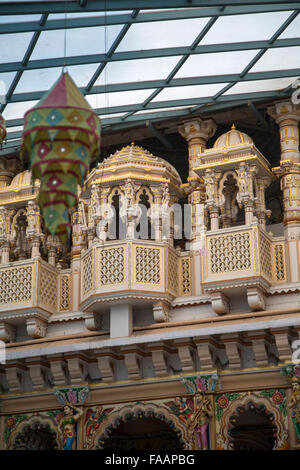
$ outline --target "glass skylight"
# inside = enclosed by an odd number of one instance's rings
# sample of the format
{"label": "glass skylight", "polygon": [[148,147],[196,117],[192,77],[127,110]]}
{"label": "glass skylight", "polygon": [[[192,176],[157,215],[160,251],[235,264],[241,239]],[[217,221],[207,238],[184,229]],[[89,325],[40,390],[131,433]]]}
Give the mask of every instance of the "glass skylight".
{"label": "glass skylight", "polygon": [[198,18],[200,19],[179,20],[159,22],[142,23],[132,25],[117,50],[117,51],[134,50],[138,49],[143,50],[170,47],[190,46],[207,23],[209,19],[205,18]]}
{"label": "glass skylight", "polygon": [[204,38],[200,44],[208,44],[225,43],[249,41],[266,40],[270,39],[273,35],[292,12],[276,12],[272,13],[267,13],[246,15],[226,16],[219,18],[218,19]]}
{"label": "glass skylight", "polygon": [[[66,35],[66,54],[72,56],[76,55],[99,54],[106,52],[105,45],[108,50],[114,40],[122,27],[121,25],[114,25],[106,28],[102,27],[80,28],[68,29]],[[42,32],[32,55],[31,59],[51,58],[64,56],[64,30],[55,30],[51,31],[46,31]]]}
{"label": "glass skylight", "polygon": [[[154,119],[161,116],[185,115],[193,105],[206,112],[211,105],[225,101],[226,107],[240,99],[246,104],[255,92],[260,92],[259,99],[272,96],[276,99],[282,97],[279,90],[284,90],[300,76],[300,17],[296,10],[276,11],[277,4],[264,5],[271,11],[257,14],[258,5],[247,5],[247,14],[225,15],[232,7],[226,5],[225,9],[205,7],[209,12],[215,12],[217,19],[211,26],[211,17],[201,17],[203,9],[191,6],[175,9],[165,8],[162,0],[160,8],[140,10],[137,14],[132,10],[112,11],[112,2],[107,2],[107,11],[78,12],[78,2],[67,2],[67,15],[55,7],[61,2],[54,2],[46,22],[58,20],[61,27],[66,20],[67,29],[51,30],[46,29],[35,35],[34,31],[46,11],[42,8],[43,2],[35,2],[40,8],[40,14],[0,16],[0,25],[9,24],[7,31],[14,25],[19,28],[21,22],[26,22],[25,30],[32,25],[32,32],[0,34],[0,84],[8,93],[6,104],[0,103],[0,112],[8,121],[8,138],[15,139],[24,113],[38,102],[43,91],[49,90],[61,73],[64,62],[74,63],[66,68],[74,81],[86,94],[86,98],[93,107],[100,110],[102,118],[111,125],[145,119]],[[92,17],[110,18],[114,15],[121,15],[129,27],[122,24],[103,26],[87,26]],[[187,10],[193,10],[196,18],[153,21],[157,12],[164,12],[161,17],[177,16],[181,12],[185,15]],[[266,42],[290,20],[278,39],[285,39],[286,43]],[[68,28],[68,20],[83,20],[86,27]],[[262,50],[256,41],[266,41]],[[36,45],[32,40],[35,36],[39,36]],[[145,22],[135,22],[134,15],[138,19]],[[284,5],[278,5],[278,9],[283,10]],[[249,41],[254,43],[249,50]],[[249,13],[252,7],[255,13]],[[140,2],[136,2],[137,10]]]}

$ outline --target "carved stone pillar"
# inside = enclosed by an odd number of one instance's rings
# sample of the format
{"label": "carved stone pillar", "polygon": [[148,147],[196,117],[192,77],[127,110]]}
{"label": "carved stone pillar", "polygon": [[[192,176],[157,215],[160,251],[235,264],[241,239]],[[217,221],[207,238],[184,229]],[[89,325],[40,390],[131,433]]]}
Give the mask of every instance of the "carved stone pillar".
{"label": "carved stone pillar", "polygon": [[162,224],[161,209],[162,197],[163,191],[161,186],[157,187],[151,187],[151,190],[154,196],[154,202],[151,206],[149,213],[152,225],[154,229],[154,235],[155,241],[159,241],[159,243],[162,239]]}
{"label": "carved stone pillar", "polygon": [[26,238],[29,240],[31,247],[31,258],[35,258],[40,256],[39,246],[40,248],[40,241],[43,237],[41,226],[41,216],[39,206],[33,201],[29,201],[27,205],[27,209],[26,213],[27,219]]}
{"label": "carved stone pillar", "polygon": [[46,242],[46,246],[48,251],[48,262],[50,265],[55,267],[56,263],[56,259],[61,250],[61,245],[57,237],[54,237],[50,235],[47,238]]}
{"label": "carved stone pillar", "polygon": [[1,257],[1,264],[9,263],[10,248],[11,230],[11,220],[12,214],[5,206],[0,206],[0,235]]}
{"label": "carved stone pillar", "polygon": [[187,120],[180,124],[178,128],[179,133],[185,138],[188,144],[189,158],[189,176],[188,180],[194,179],[199,180],[199,177],[193,172],[193,168],[197,167],[199,163],[199,159],[198,155],[204,151],[206,147],[207,142],[214,134],[217,128],[217,126],[212,119],[203,120],[199,117]]}
{"label": "carved stone pillar", "polygon": [[5,264],[9,263],[10,247],[10,246],[9,242],[4,242],[2,246],[1,255],[1,264]]}
{"label": "carved stone pillar", "polygon": [[299,138],[298,125],[300,118],[300,104],[293,104],[291,100],[283,102],[278,102],[273,106],[268,108],[268,113],[276,122],[279,126],[280,133],[281,155],[281,161],[287,160],[296,163],[300,161],[299,148]]}
{"label": "carved stone pillar", "polygon": [[192,206],[192,229],[191,240],[197,240],[201,238],[201,232],[204,228],[204,207],[198,208],[196,207],[203,204],[205,199],[205,187],[202,179],[192,170],[200,164],[199,154],[205,150],[207,142],[214,134],[217,128],[215,122],[211,119],[203,120],[199,117],[193,119],[189,119],[181,123],[178,128],[179,133],[185,138],[188,144],[189,166],[189,175],[188,177],[189,187],[186,191],[190,194],[189,198],[189,202]]}
{"label": "carved stone pillar", "polygon": [[76,211],[72,215],[72,250],[71,254],[74,255],[81,254],[82,249],[86,248],[85,237],[84,229],[86,228],[84,222],[84,207],[82,202],[80,202]]}
{"label": "carved stone pillar", "polygon": [[273,169],[274,173],[281,178],[281,187],[283,194],[285,236],[288,247],[288,260],[291,282],[299,282],[299,274],[295,261],[298,257],[300,253],[299,239],[300,235],[300,162],[298,125],[300,118],[300,105],[294,104],[290,101],[276,103],[273,107],[268,108],[268,112],[279,126],[281,150],[281,159],[280,166]]}
{"label": "carved stone pillar", "polygon": [[266,210],[265,199],[265,190],[270,184],[270,178],[265,177],[263,178],[256,178],[257,196],[255,202],[256,206],[255,215],[256,213],[258,219],[258,223],[261,228],[265,229],[266,221],[266,217],[270,217],[271,213],[271,211],[270,210]]}

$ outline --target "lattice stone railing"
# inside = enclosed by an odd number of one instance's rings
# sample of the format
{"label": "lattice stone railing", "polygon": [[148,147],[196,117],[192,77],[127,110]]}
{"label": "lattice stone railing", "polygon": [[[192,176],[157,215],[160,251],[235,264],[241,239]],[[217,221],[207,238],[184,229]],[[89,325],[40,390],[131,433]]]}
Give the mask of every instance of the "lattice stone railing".
{"label": "lattice stone railing", "polygon": [[273,246],[273,264],[274,268],[273,277],[273,281],[276,283],[283,282],[287,282],[286,267],[285,246],[285,242],[283,241],[274,241]]}
{"label": "lattice stone railing", "polygon": [[66,311],[70,310],[71,293],[71,284],[70,273],[63,274],[58,270],[42,260],[26,260],[11,263],[4,265],[0,265],[0,312],[8,312],[12,315],[14,311],[21,310],[27,311],[38,307],[49,313],[56,313],[59,311]]}
{"label": "lattice stone railing", "polygon": [[280,282],[286,281],[286,273],[284,241],[278,241],[269,234],[256,226],[252,227],[238,227],[220,230],[217,232],[208,232],[205,239],[203,278],[204,283],[210,282],[237,281],[237,283],[244,278],[263,278],[269,285]]}
{"label": "lattice stone railing", "polygon": [[68,272],[63,272],[65,273],[60,273],[59,278],[59,310],[60,312],[69,311],[71,310],[71,274]]}
{"label": "lattice stone railing", "polygon": [[190,256],[184,256],[179,258],[179,295],[182,296],[191,296],[192,294],[192,281],[191,264],[191,260]]}
{"label": "lattice stone railing", "polygon": [[[97,302],[117,296],[144,296],[149,300],[149,295],[154,298],[162,299],[168,295],[173,298],[179,295],[179,281],[180,277],[179,268],[179,254],[166,243],[144,240],[124,240],[108,242],[104,245],[91,247],[82,257],[81,262],[81,303],[87,301],[90,305],[90,298],[94,296]],[[187,291],[182,295],[188,295]],[[93,266],[95,266],[93,275]]]}

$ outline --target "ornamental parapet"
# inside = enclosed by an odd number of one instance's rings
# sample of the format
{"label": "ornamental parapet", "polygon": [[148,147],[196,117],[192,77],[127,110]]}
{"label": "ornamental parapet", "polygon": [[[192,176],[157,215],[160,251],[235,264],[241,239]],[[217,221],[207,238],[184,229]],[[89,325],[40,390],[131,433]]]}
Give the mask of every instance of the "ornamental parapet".
{"label": "ornamental parapet", "polygon": [[103,245],[94,246],[86,251],[81,257],[81,310],[86,311],[93,310],[95,303],[124,299],[132,299],[160,301],[165,300],[169,302],[181,295],[191,295],[192,291],[191,272],[191,256],[181,256],[179,252],[171,247],[167,243],[144,240],[125,240],[108,242]]}
{"label": "ornamental parapet", "polygon": [[256,225],[222,229],[215,231],[207,232],[204,243],[203,270],[203,286],[206,291],[213,291],[231,287],[252,286],[256,285],[266,289],[274,284],[287,282],[285,246],[284,237],[274,237],[261,228]]}
{"label": "ornamental parapet", "polygon": [[39,259],[31,259],[9,263],[0,266],[0,322],[8,328],[17,326],[22,323],[22,319],[26,321],[28,335],[32,329],[32,324],[36,325],[36,320],[42,325],[44,334],[32,335],[36,337],[44,336],[46,331],[46,325],[52,314],[71,310],[71,275],[69,270],[62,271]]}

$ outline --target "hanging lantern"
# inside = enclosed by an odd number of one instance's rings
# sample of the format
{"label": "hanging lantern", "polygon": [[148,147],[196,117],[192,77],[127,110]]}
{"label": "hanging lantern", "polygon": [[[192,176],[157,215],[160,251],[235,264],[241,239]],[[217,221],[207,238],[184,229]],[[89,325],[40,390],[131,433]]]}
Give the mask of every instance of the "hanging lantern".
{"label": "hanging lantern", "polygon": [[22,153],[30,153],[33,181],[39,178],[41,182],[38,200],[44,219],[45,224],[52,236],[57,235],[63,243],[69,238],[71,226],[69,216],[69,209],[75,206],[78,202],[77,189],[78,185],[82,185],[84,179],[88,171],[91,158],[99,153],[100,147],[100,120],[83,96],[67,72],[65,71],[36,106],[25,113],[25,120],[22,138]]}
{"label": "hanging lantern", "polygon": [[0,144],[1,146],[5,138],[7,133],[6,130],[5,120],[1,114],[0,117]]}

